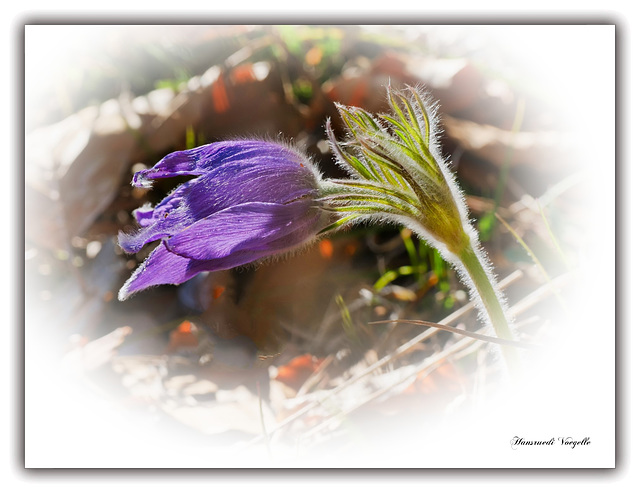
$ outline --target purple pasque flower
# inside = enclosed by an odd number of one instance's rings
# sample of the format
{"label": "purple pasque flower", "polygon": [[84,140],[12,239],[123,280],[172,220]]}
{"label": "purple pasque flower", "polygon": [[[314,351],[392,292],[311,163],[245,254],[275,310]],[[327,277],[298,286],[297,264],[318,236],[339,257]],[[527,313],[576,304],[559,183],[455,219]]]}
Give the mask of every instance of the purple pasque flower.
{"label": "purple pasque flower", "polygon": [[324,213],[318,205],[320,175],[308,158],[296,150],[278,143],[246,140],[217,142],[189,150],[175,152],[166,156],[153,167],[136,173],[131,184],[138,187],[151,187],[152,180],[180,176],[194,177],[179,186],[153,208],[147,205],[133,212],[142,229],[132,234],[119,233],[119,242],[124,251],[130,253],[139,251],[144,245],[157,240],[162,240],[119,291],[119,299],[123,300],[138,291],[160,284],[181,284],[201,272],[228,269],[291,250],[310,242],[327,223]]}

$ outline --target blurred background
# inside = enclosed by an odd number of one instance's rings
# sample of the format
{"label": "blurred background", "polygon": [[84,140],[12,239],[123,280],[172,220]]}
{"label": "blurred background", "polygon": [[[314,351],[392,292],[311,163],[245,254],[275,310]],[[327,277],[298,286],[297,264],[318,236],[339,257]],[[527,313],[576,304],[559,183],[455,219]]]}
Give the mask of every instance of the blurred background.
{"label": "blurred background", "polygon": [[[465,289],[438,254],[405,229],[388,225],[364,226],[324,239],[302,254],[260,265],[201,275],[180,286],[159,286],[119,303],[116,292],[155,245],[128,256],[117,245],[117,233],[137,227],[130,212],[146,203],[157,203],[180,182],[165,179],[149,190],[130,187],[134,172],[152,166],[167,153],[225,139],[248,136],[286,139],[306,149],[327,177],[342,176],[329,151],[324,128],[327,118],[342,136],[334,102],[362,107],[373,113],[386,112],[385,86],[423,85],[440,104],[442,147],[466,196],[469,209],[512,308],[520,340],[538,346],[524,355],[530,369],[541,367],[549,349],[575,343],[576,302],[586,307],[584,267],[597,257],[601,268],[588,272],[609,290],[612,270],[606,268],[613,225],[610,217],[614,162],[610,152],[613,97],[609,83],[613,65],[594,68],[593,59],[607,59],[607,48],[569,27],[488,26],[26,26],[25,42],[25,309],[27,443],[38,443],[34,464],[142,465],[166,445],[167,464],[199,466],[201,457],[219,449],[232,465],[251,454],[255,459],[326,457],[389,446],[412,448],[448,429],[462,415],[500,394],[506,383],[496,347],[472,338],[411,324],[376,323],[404,319],[440,322],[468,331],[483,330]],[[575,369],[558,376],[575,386]],[[175,456],[180,445],[199,454]],[[600,340],[605,360],[612,340]],[[60,443],[72,444],[60,455]]]}

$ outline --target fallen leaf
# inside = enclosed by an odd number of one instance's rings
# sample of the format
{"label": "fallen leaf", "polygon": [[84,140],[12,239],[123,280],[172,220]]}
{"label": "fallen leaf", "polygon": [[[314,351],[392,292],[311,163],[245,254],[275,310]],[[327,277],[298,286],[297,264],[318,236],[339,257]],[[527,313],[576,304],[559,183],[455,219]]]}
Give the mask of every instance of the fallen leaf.
{"label": "fallen leaf", "polygon": [[312,355],[307,353],[294,358],[286,364],[279,367],[275,380],[284,383],[290,387],[298,390],[304,383],[317,369],[322,362],[323,361]]}

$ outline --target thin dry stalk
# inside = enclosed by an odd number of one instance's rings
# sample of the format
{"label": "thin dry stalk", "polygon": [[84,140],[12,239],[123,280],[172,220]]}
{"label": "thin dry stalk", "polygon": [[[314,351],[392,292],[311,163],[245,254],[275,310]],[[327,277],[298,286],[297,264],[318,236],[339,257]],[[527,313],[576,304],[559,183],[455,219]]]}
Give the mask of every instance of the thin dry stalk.
{"label": "thin dry stalk", "polygon": [[[372,401],[410,380],[415,378],[418,373],[426,375],[437,369],[438,365],[442,363],[459,351],[473,344],[477,340],[469,338],[465,338],[449,347],[426,359],[419,365],[416,366],[410,374],[405,375],[397,381],[379,389],[366,396],[362,401],[326,419],[322,422],[303,434],[301,438],[306,439],[328,427],[331,423],[344,417]],[[487,327],[478,333],[489,331]]]}
{"label": "thin dry stalk", "polygon": [[307,379],[300,388],[297,394],[298,397],[305,395],[321,380],[325,373],[327,368],[334,362],[335,357],[331,355],[326,357],[318,367]]}
{"label": "thin dry stalk", "polygon": [[[437,368],[437,365],[485,337],[491,327],[485,327],[475,333],[465,333],[465,338],[440,352],[428,358],[422,363],[414,367],[411,373],[402,377],[397,381],[389,385],[379,389],[365,397],[361,402],[328,418],[304,434],[302,438],[307,438],[327,427],[332,422],[349,414],[370,402],[420,374],[429,373]],[[565,284],[568,279],[568,275],[563,275],[542,286],[522,299],[511,308],[509,316],[515,317],[527,310],[536,303],[541,301],[546,297],[554,293],[558,286]],[[443,324],[420,323],[426,325],[434,326],[435,330],[444,329]],[[526,345],[527,348],[538,347],[533,345]],[[449,327],[443,330],[452,329]],[[489,342],[498,342],[493,340]]]}
{"label": "thin dry stalk", "polygon": [[372,325],[387,323],[402,323],[414,325],[425,326],[442,330],[477,339],[482,341],[526,349],[529,349],[538,347],[537,345],[515,340],[508,340],[496,337],[481,334],[481,333],[469,331],[442,324],[418,320],[411,320],[399,319],[391,322],[389,321],[369,322]]}
{"label": "thin dry stalk", "polygon": [[[358,374],[353,376],[348,380],[344,382],[325,394],[321,399],[311,402],[286,418],[268,433],[267,437],[288,425],[351,385],[385,365],[439,331],[440,329],[430,328],[412,339]],[[446,325],[450,324],[470,311],[476,306],[471,301],[439,322]],[[500,289],[504,289],[523,276],[522,271],[516,270],[500,282],[498,285]],[[265,438],[264,436],[259,436],[250,441],[247,445],[252,445],[259,442]]]}

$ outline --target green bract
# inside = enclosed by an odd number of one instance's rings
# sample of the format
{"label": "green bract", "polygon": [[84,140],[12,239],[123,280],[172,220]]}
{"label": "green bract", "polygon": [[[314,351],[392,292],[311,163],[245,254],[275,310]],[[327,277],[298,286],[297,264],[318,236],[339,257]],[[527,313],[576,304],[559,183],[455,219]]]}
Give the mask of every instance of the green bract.
{"label": "green bract", "polygon": [[325,183],[324,196],[336,210],[345,214],[345,223],[367,216],[388,215],[424,235],[425,239],[441,250],[445,248],[450,254],[457,255],[468,245],[470,240],[465,228],[467,211],[455,181],[440,154],[436,128],[436,116],[433,105],[427,97],[414,88],[410,88],[404,93],[388,89],[388,99],[393,112],[377,118],[359,108],[336,105],[349,132],[350,140],[341,143],[337,141],[331,126],[327,124],[327,133],[334,152],[341,166],[351,174],[353,180],[335,180]]}
{"label": "green bract", "polygon": [[[322,181],[320,185],[323,204],[339,215],[339,219],[322,232],[340,228],[367,218],[400,223],[410,228],[439,250],[442,256],[454,266],[478,303],[483,318],[494,327],[498,336],[504,339],[513,339],[506,315],[506,304],[494,281],[490,266],[479,244],[477,232],[470,222],[463,196],[446,162],[440,154],[436,109],[429,96],[415,88],[409,87],[402,92],[389,88],[387,92],[391,113],[375,116],[359,108],[336,105],[349,134],[346,141],[339,143],[329,123],[327,125],[327,134],[338,163],[350,174],[351,179]],[[507,363],[514,370],[518,365],[518,356],[515,349],[502,346]]]}

